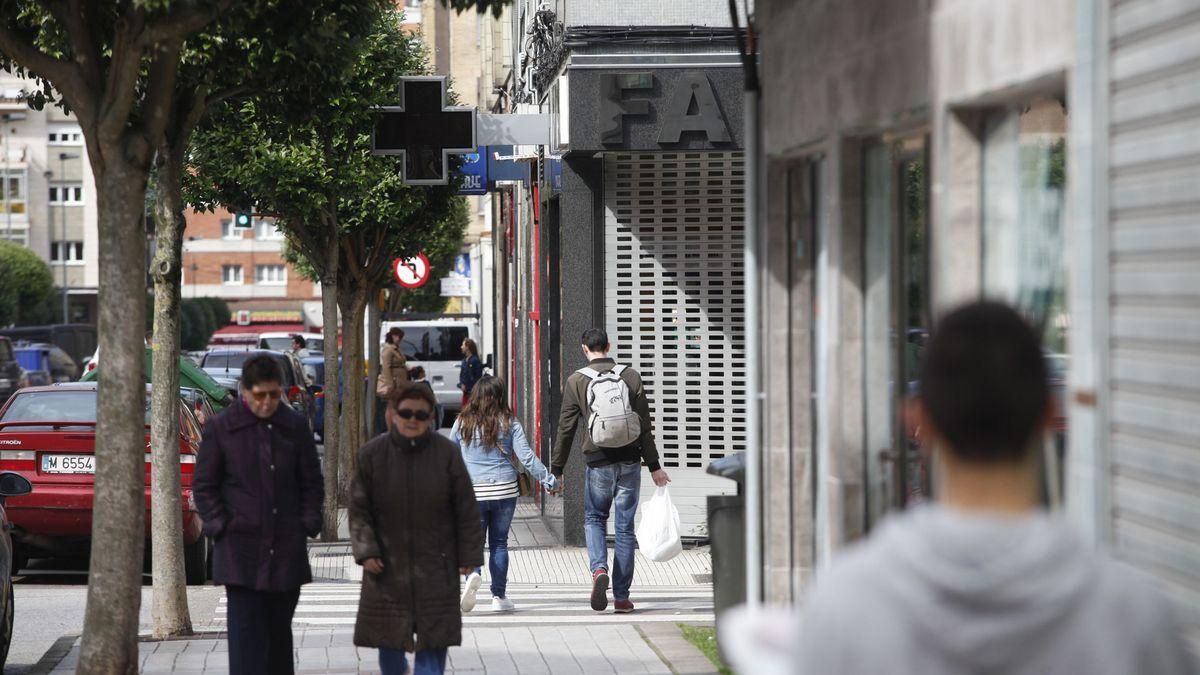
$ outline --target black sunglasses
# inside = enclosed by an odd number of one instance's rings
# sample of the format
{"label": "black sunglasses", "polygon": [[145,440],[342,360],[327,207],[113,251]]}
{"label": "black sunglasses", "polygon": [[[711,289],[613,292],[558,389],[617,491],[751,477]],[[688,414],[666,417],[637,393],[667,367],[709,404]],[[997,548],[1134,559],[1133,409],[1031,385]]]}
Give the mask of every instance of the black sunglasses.
{"label": "black sunglasses", "polygon": [[427,421],[432,417],[431,413],[422,410],[418,411],[414,411],[410,409],[397,409],[395,412],[398,416],[404,419],[411,419],[415,417],[415,419],[422,422]]}

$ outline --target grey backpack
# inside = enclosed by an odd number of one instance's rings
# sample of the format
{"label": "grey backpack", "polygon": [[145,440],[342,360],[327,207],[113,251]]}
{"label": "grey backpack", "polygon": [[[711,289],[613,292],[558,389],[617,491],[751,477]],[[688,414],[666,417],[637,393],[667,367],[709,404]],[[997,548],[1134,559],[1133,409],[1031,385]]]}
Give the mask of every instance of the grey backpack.
{"label": "grey backpack", "polygon": [[631,403],[631,393],[627,384],[620,376],[626,366],[615,365],[610,371],[602,372],[586,367],[577,371],[590,379],[587,389],[587,405],[591,412],[587,426],[592,443],[599,448],[622,448],[633,444],[639,439],[641,432],[641,420]]}

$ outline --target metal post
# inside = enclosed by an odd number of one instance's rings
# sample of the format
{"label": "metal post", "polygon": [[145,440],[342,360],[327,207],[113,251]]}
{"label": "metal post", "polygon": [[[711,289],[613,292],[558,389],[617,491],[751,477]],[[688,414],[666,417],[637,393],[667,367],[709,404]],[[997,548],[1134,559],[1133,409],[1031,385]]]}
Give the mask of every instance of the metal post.
{"label": "metal post", "polygon": [[745,167],[744,280],[746,327],[747,395],[747,449],[745,481],[746,585],[747,604],[751,607],[757,607],[762,597],[762,434],[762,411],[760,307],[759,223],[758,206],[758,91],[747,89],[744,99],[745,129],[745,144],[744,157]]}
{"label": "metal post", "polygon": [[9,144],[9,139],[10,131],[8,127],[9,117],[7,113],[3,115],[4,125],[3,131],[4,135],[4,142],[3,146],[4,158],[4,173],[3,180],[4,208],[6,217],[5,236],[5,240],[10,240],[12,228],[11,209],[11,205],[9,196],[10,186],[9,163],[10,165]]}

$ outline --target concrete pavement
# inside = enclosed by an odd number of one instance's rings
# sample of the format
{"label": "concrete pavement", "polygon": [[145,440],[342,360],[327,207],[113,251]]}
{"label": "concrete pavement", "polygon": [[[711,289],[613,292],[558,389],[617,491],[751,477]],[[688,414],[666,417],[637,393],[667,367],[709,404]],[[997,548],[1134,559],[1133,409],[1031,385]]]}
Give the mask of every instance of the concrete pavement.
{"label": "concrete pavement", "polygon": [[[712,664],[682,636],[677,624],[712,624],[711,562],[706,548],[690,549],[668,563],[655,563],[638,556],[632,598],[639,611],[625,615],[593,612],[587,605],[590,579],[584,550],[554,545],[554,538],[542,523],[532,502],[519,505],[510,540],[509,596],[518,606],[511,614],[491,613],[486,567],[476,610],[464,616],[464,644],[450,650],[449,673],[715,673]],[[362,572],[351,557],[348,543],[310,545],[310,557],[317,582],[304,587],[293,624],[297,673],[378,673],[377,651],[353,647],[352,636]],[[218,600],[210,616],[192,615],[198,634],[189,638],[156,642],[143,637],[140,647],[142,673],[227,673],[224,589],[209,587]],[[40,672],[73,673],[79,654],[78,641],[67,638],[39,664]]]}

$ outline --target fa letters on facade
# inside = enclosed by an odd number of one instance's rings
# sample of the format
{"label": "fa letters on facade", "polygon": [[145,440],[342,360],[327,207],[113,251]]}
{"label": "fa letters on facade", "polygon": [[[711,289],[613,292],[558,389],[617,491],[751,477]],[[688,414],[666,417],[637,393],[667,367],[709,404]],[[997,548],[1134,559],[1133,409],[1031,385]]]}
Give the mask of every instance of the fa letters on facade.
{"label": "fa letters on facade", "polygon": [[712,145],[732,143],[727,122],[718,102],[715,91],[707,75],[701,72],[685,72],[678,78],[672,90],[661,104],[653,108],[652,99],[631,97],[625,98],[625,92],[654,89],[655,76],[651,73],[623,74],[600,74],[600,103],[598,110],[601,142],[606,145],[623,145],[625,141],[624,117],[629,116],[649,116],[653,110],[658,113],[660,121],[657,142],[661,145],[670,145],[679,143],[684,132],[702,132]]}

